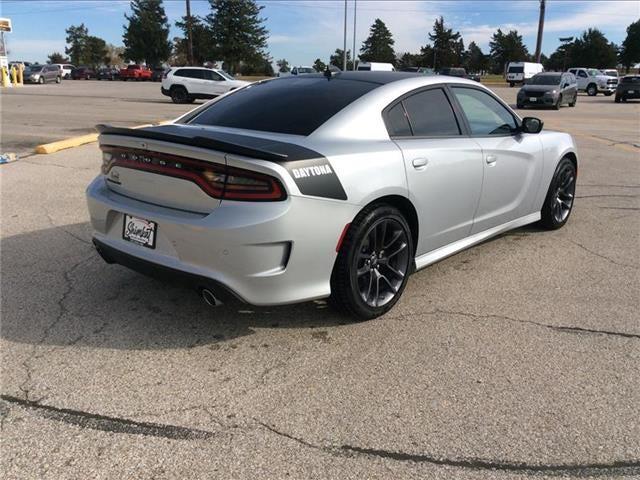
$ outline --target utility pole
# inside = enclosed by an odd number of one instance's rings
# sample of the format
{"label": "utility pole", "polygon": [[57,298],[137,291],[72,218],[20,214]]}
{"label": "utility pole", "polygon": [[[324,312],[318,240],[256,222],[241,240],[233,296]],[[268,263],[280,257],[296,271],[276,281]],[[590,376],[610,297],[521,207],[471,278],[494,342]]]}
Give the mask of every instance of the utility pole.
{"label": "utility pole", "polygon": [[356,52],[356,22],[357,4],[357,0],[354,0],[354,13],[353,34],[353,49],[352,53],[353,57],[353,69],[355,72],[356,68],[356,58],[355,60]]}
{"label": "utility pole", "polygon": [[541,55],[541,47],[543,34],[545,11],[545,0],[540,0],[540,5],[539,24],[538,28],[536,48],[535,55],[536,62],[539,63]]}
{"label": "utility pole", "polygon": [[192,32],[192,20],[190,6],[190,0],[186,0],[186,5],[187,27],[187,61],[189,65],[193,65],[194,63],[193,51]]}
{"label": "utility pole", "polygon": [[344,35],[343,56],[343,71],[347,71],[347,0],[345,0],[344,5]]}

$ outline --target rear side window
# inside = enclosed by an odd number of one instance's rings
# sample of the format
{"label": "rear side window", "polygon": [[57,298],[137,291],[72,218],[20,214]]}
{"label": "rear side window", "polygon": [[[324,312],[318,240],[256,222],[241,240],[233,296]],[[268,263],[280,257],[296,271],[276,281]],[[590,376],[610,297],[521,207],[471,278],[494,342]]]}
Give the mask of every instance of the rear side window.
{"label": "rear side window", "polygon": [[441,136],[460,135],[460,130],[452,108],[443,90],[438,88],[417,93],[403,100],[404,105],[407,112],[414,136]]}
{"label": "rear side window", "polygon": [[378,83],[368,81],[334,78],[328,79],[321,75],[309,75],[289,77],[256,83],[242,89],[215,102],[188,122],[190,124],[200,124],[307,136],[345,107],[367,93],[378,87]]}
{"label": "rear side window", "polygon": [[513,66],[508,68],[508,73],[523,73],[524,71],[524,67],[522,66]]}
{"label": "rear side window", "polygon": [[403,108],[402,102],[399,102],[387,112],[385,121],[389,135],[392,137],[397,136],[411,136],[412,134],[408,119]]}
{"label": "rear side window", "polygon": [[195,69],[178,69],[174,74],[174,76],[189,78],[202,79],[203,77],[203,70]]}

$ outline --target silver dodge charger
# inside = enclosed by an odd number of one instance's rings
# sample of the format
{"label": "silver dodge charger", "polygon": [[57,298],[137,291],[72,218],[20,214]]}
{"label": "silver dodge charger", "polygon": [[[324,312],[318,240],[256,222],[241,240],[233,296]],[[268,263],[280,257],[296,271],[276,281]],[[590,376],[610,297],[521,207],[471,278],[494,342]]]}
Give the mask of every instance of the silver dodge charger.
{"label": "silver dodge charger", "polygon": [[105,261],[196,287],[207,302],[214,305],[235,299],[254,305],[278,305],[329,297],[331,304],[355,317],[370,319],[386,313],[398,301],[412,272],[505,231],[538,221],[543,228],[556,229],[566,224],[573,205],[577,172],[577,149],[569,134],[542,130],[539,118],[522,118],[484,86],[466,79],[393,72],[328,73],[281,78],[251,84],[200,106],[170,124],[134,130],[101,125],[99,141],[102,152],[102,172],[86,189],[96,248]]}

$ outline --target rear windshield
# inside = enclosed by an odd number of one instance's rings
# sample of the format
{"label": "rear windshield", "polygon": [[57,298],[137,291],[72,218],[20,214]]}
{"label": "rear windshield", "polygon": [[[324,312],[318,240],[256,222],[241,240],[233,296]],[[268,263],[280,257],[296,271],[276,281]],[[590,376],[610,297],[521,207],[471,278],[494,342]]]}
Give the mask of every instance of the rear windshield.
{"label": "rear windshield", "polygon": [[632,77],[623,77],[621,83],[628,84],[632,84],[630,83],[636,84],[640,83],[640,76],[634,76]]}
{"label": "rear windshield", "polygon": [[360,71],[371,71],[371,66],[358,66],[357,70]]}
{"label": "rear windshield", "polygon": [[508,73],[523,73],[524,71],[524,67],[522,66],[513,66],[508,68]]}
{"label": "rear windshield", "polygon": [[318,74],[299,77],[287,77],[254,84],[220,99],[193,118],[187,123],[245,129],[278,133],[302,135],[309,135],[339,111],[363,95],[378,87],[380,84],[366,81],[334,78],[328,79]]}

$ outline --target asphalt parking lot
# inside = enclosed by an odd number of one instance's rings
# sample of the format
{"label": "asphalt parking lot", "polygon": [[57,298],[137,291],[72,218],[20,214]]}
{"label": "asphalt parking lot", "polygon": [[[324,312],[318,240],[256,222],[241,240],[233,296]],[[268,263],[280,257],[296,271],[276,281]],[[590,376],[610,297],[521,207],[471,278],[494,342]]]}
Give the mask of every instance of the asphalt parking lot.
{"label": "asphalt parking lot", "polygon": [[[528,226],[482,244],[414,274],[399,304],[389,314],[374,321],[354,323],[317,302],[279,308],[208,308],[193,291],[172,287],[102,261],[92,248],[83,190],[99,170],[99,152],[94,144],[43,156],[31,156],[1,167],[2,253],[1,393],[2,478],[225,478],[365,478],[396,479],[640,478],[640,199],[640,102],[615,104],[612,97],[580,95],[576,108],[525,111],[544,119],[545,127],[574,133],[580,153],[577,200],[567,227],[552,233]],[[50,99],[43,86],[3,95],[2,134],[17,137],[8,123],[19,117],[27,131],[35,120],[31,112],[46,107],[47,117],[68,108],[60,121],[43,121],[36,134],[43,138],[102,122],[133,124],[172,118],[187,108],[150,91],[159,84],[127,84],[121,99],[116,90],[125,85],[85,82],[81,88],[105,88],[94,97],[87,93],[79,102],[66,94],[67,82]],[[497,93],[513,105],[517,89],[497,88]],[[129,87],[146,91],[137,99]]]}

